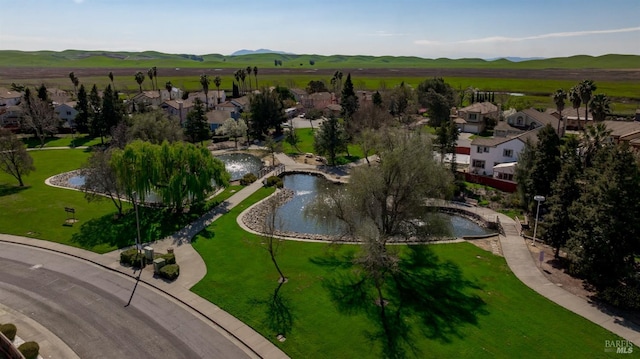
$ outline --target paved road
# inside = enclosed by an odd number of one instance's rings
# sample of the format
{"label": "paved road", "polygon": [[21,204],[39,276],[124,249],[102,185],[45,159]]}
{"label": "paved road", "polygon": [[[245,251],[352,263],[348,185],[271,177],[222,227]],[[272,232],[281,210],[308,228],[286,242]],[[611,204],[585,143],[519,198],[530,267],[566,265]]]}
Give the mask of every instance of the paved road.
{"label": "paved road", "polygon": [[64,255],[17,245],[0,243],[0,302],[28,316],[46,327],[63,341],[81,358],[248,358],[246,354],[227,338],[186,309],[144,285],[139,285],[130,307],[124,307],[135,283],[131,279],[97,266]]}

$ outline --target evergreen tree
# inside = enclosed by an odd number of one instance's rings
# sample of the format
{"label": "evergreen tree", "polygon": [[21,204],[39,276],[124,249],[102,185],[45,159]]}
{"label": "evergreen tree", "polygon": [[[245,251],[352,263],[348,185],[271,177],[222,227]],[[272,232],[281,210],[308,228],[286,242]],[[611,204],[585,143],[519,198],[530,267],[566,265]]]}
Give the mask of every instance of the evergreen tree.
{"label": "evergreen tree", "polygon": [[321,124],[319,130],[315,133],[314,148],[317,153],[321,155],[327,155],[329,164],[335,166],[337,155],[341,152],[347,151],[347,137],[345,129],[335,116],[331,116]]}
{"label": "evergreen tree", "polygon": [[184,126],[184,133],[186,137],[190,142],[195,143],[210,139],[210,130],[207,121],[206,113],[202,101],[198,99],[196,99],[192,110],[188,114]]}
{"label": "evergreen tree", "polygon": [[94,84],[89,95],[89,132],[92,137],[101,137],[101,144],[104,144],[104,136],[106,135],[104,131],[105,127],[104,122],[104,118],[102,114],[102,106],[103,102],[99,95],[96,84]]}
{"label": "evergreen tree", "polygon": [[83,133],[87,133],[89,130],[90,115],[89,108],[89,102],[88,95],[85,88],[83,84],[81,84],[78,91],[77,96],[78,98],[76,103],[75,108],[78,112],[75,119],[75,126],[78,132]]}
{"label": "evergreen tree", "polygon": [[342,116],[348,121],[358,109],[359,106],[358,99],[355,93],[350,73],[349,73],[342,89],[341,97],[340,102],[342,109]]}
{"label": "evergreen tree", "polygon": [[123,121],[124,113],[122,103],[119,99],[117,93],[112,90],[111,85],[107,85],[107,86],[103,94],[102,105],[102,115],[103,119],[101,123],[103,127],[101,131],[105,134],[109,134],[113,128]]}
{"label": "evergreen tree", "polygon": [[381,107],[383,103],[382,97],[379,91],[377,91],[373,94],[372,99],[373,104],[379,107]]}
{"label": "evergreen tree", "polygon": [[536,155],[533,162],[531,172],[530,179],[532,195],[541,195],[547,197],[551,196],[551,185],[558,176],[561,170],[560,153],[560,139],[552,126],[548,124],[538,131],[538,141],[536,145]]}
{"label": "evergreen tree", "polygon": [[251,120],[249,124],[249,131],[252,138],[263,140],[271,128],[275,129],[277,135],[282,134],[282,124],[286,122],[286,118],[283,104],[277,92],[273,91],[264,91],[251,97],[250,103],[251,113]]}
{"label": "evergreen tree", "polygon": [[51,102],[46,86],[44,84],[40,84],[42,85],[37,89],[37,97],[41,100],[45,102]]}

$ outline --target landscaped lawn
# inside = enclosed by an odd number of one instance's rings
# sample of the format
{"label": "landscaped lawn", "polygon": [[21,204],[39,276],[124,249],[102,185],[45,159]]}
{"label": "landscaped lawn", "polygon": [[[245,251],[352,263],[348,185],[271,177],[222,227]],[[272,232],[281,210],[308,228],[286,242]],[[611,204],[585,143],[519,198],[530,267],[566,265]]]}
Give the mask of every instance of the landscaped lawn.
{"label": "landscaped lawn", "polygon": [[[292,155],[308,153],[315,153],[314,144],[314,131],[310,128],[299,128],[294,130],[300,140],[297,146],[297,149],[284,141],[282,142],[283,146],[283,152],[289,155]],[[359,145],[349,144],[348,147],[350,156],[347,156],[345,152],[336,157],[336,164],[339,165],[357,161],[365,156]]]}
{"label": "landscaped lawn", "polygon": [[[62,135],[57,135],[50,137],[45,138],[45,142],[44,147],[67,147],[90,146],[97,145],[101,143],[100,138],[91,138],[85,134],[77,134],[73,136],[69,134]],[[30,136],[28,137],[23,137],[23,141],[27,146],[29,148],[41,148],[41,141],[36,137]]]}
{"label": "landscaped lawn", "polygon": [[[43,182],[50,176],[80,168],[89,157],[89,153],[79,149],[70,150],[37,150],[28,152],[33,157],[36,170],[25,178],[25,188],[19,188],[17,180],[5,173],[0,171],[0,233],[5,233],[42,239],[87,249],[101,253],[134,244],[136,233],[135,215],[129,204],[125,203],[125,217],[115,219],[116,209],[110,199],[88,203],[82,192],[48,186]],[[172,234],[199,217],[203,211],[227,198],[242,187],[234,186],[227,189],[210,201],[201,212],[173,214],[169,211],[143,207],[139,207],[142,240],[146,242]],[[77,221],[73,226],[65,225],[66,216],[65,207],[74,208]]]}
{"label": "landscaped lawn", "polygon": [[[207,276],[191,289],[254,328],[293,358],[381,358],[380,339],[372,341],[367,334],[376,334],[379,326],[375,315],[368,315],[351,305],[352,312],[338,310],[331,296],[338,294],[340,288],[330,283],[339,283],[352,272],[347,257],[357,249],[354,245],[334,245],[288,241],[282,243],[277,257],[279,264],[289,281],[280,288],[276,302],[273,297],[278,285],[278,275],[264,247],[264,240],[239,228],[236,222],[236,216],[253,203],[271,193],[271,189],[262,189],[215,222],[196,238],[193,245],[207,263]],[[466,243],[428,246],[435,257],[427,257],[426,262],[435,265],[423,275],[414,277],[416,282],[448,284],[433,287],[425,293],[434,304],[403,318],[402,323],[410,327],[408,340],[417,351],[406,353],[408,357],[425,358],[449,358],[456,357],[495,358],[604,357],[604,340],[614,340],[618,337],[596,325],[556,305],[525,286],[510,271],[504,259]],[[482,300],[481,306],[466,305],[475,297]],[[414,250],[401,246],[402,255],[406,257]],[[278,333],[284,333],[287,339],[281,343],[275,338]],[[461,301],[451,303],[451,295]],[[418,319],[429,316],[427,323]],[[458,270],[463,277],[455,276]]]}

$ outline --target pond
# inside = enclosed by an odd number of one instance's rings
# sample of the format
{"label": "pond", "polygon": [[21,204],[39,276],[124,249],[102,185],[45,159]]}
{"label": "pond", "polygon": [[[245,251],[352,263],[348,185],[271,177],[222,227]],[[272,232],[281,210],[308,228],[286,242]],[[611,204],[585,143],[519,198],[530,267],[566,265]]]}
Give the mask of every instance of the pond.
{"label": "pond", "polygon": [[[295,194],[292,199],[277,209],[276,214],[276,229],[283,231],[316,234],[325,234],[329,235],[338,232],[338,228],[334,227],[328,227],[324,224],[318,223],[315,219],[305,216],[305,209],[315,198],[320,191],[331,190],[333,186],[339,186],[321,177],[308,174],[293,174],[289,175],[285,175],[283,179],[284,187],[293,190]],[[442,213],[440,215],[448,221],[453,236],[456,237],[485,235],[495,232],[477,224],[473,221],[462,216]]]}
{"label": "pond", "polygon": [[252,173],[257,176],[259,171],[262,167],[262,160],[255,156],[244,153],[227,153],[229,154],[216,155],[215,157],[221,160],[225,165],[226,170],[230,173],[232,181],[238,180],[248,173]]}

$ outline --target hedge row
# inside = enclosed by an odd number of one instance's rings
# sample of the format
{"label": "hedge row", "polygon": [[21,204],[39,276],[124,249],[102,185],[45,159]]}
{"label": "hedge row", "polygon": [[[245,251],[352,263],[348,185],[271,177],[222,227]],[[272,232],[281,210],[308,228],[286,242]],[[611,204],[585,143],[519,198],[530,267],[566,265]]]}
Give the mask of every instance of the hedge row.
{"label": "hedge row", "polygon": [[[37,342],[29,341],[22,344],[17,348],[20,353],[27,359],[36,359],[39,354],[39,346]],[[0,324],[0,332],[12,342],[14,341],[17,333],[17,328],[14,324],[9,323],[5,324]]]}
{"label": "hedge row", "polygon": [[146,259],[143,253],[139,253],[136,248],[131,248],[120,253],[120,260],[121,264],[126,265],[130,265],[136,268],[140,268],[142,263],[143,268],[146,264]]}
{"label": "hedge row", "polygon": [[159,272],[160,276],[169,280],[175,280],[179,275],[179,265],[175,264],[168,264],[160,268]]}
{"label": "hedge row", "polygon": [[11,341],[13,342],[15,338],[17,332],[17,328],[14,324],[8,323],[9,324],[4,324],[0,325],[0,332]]}

